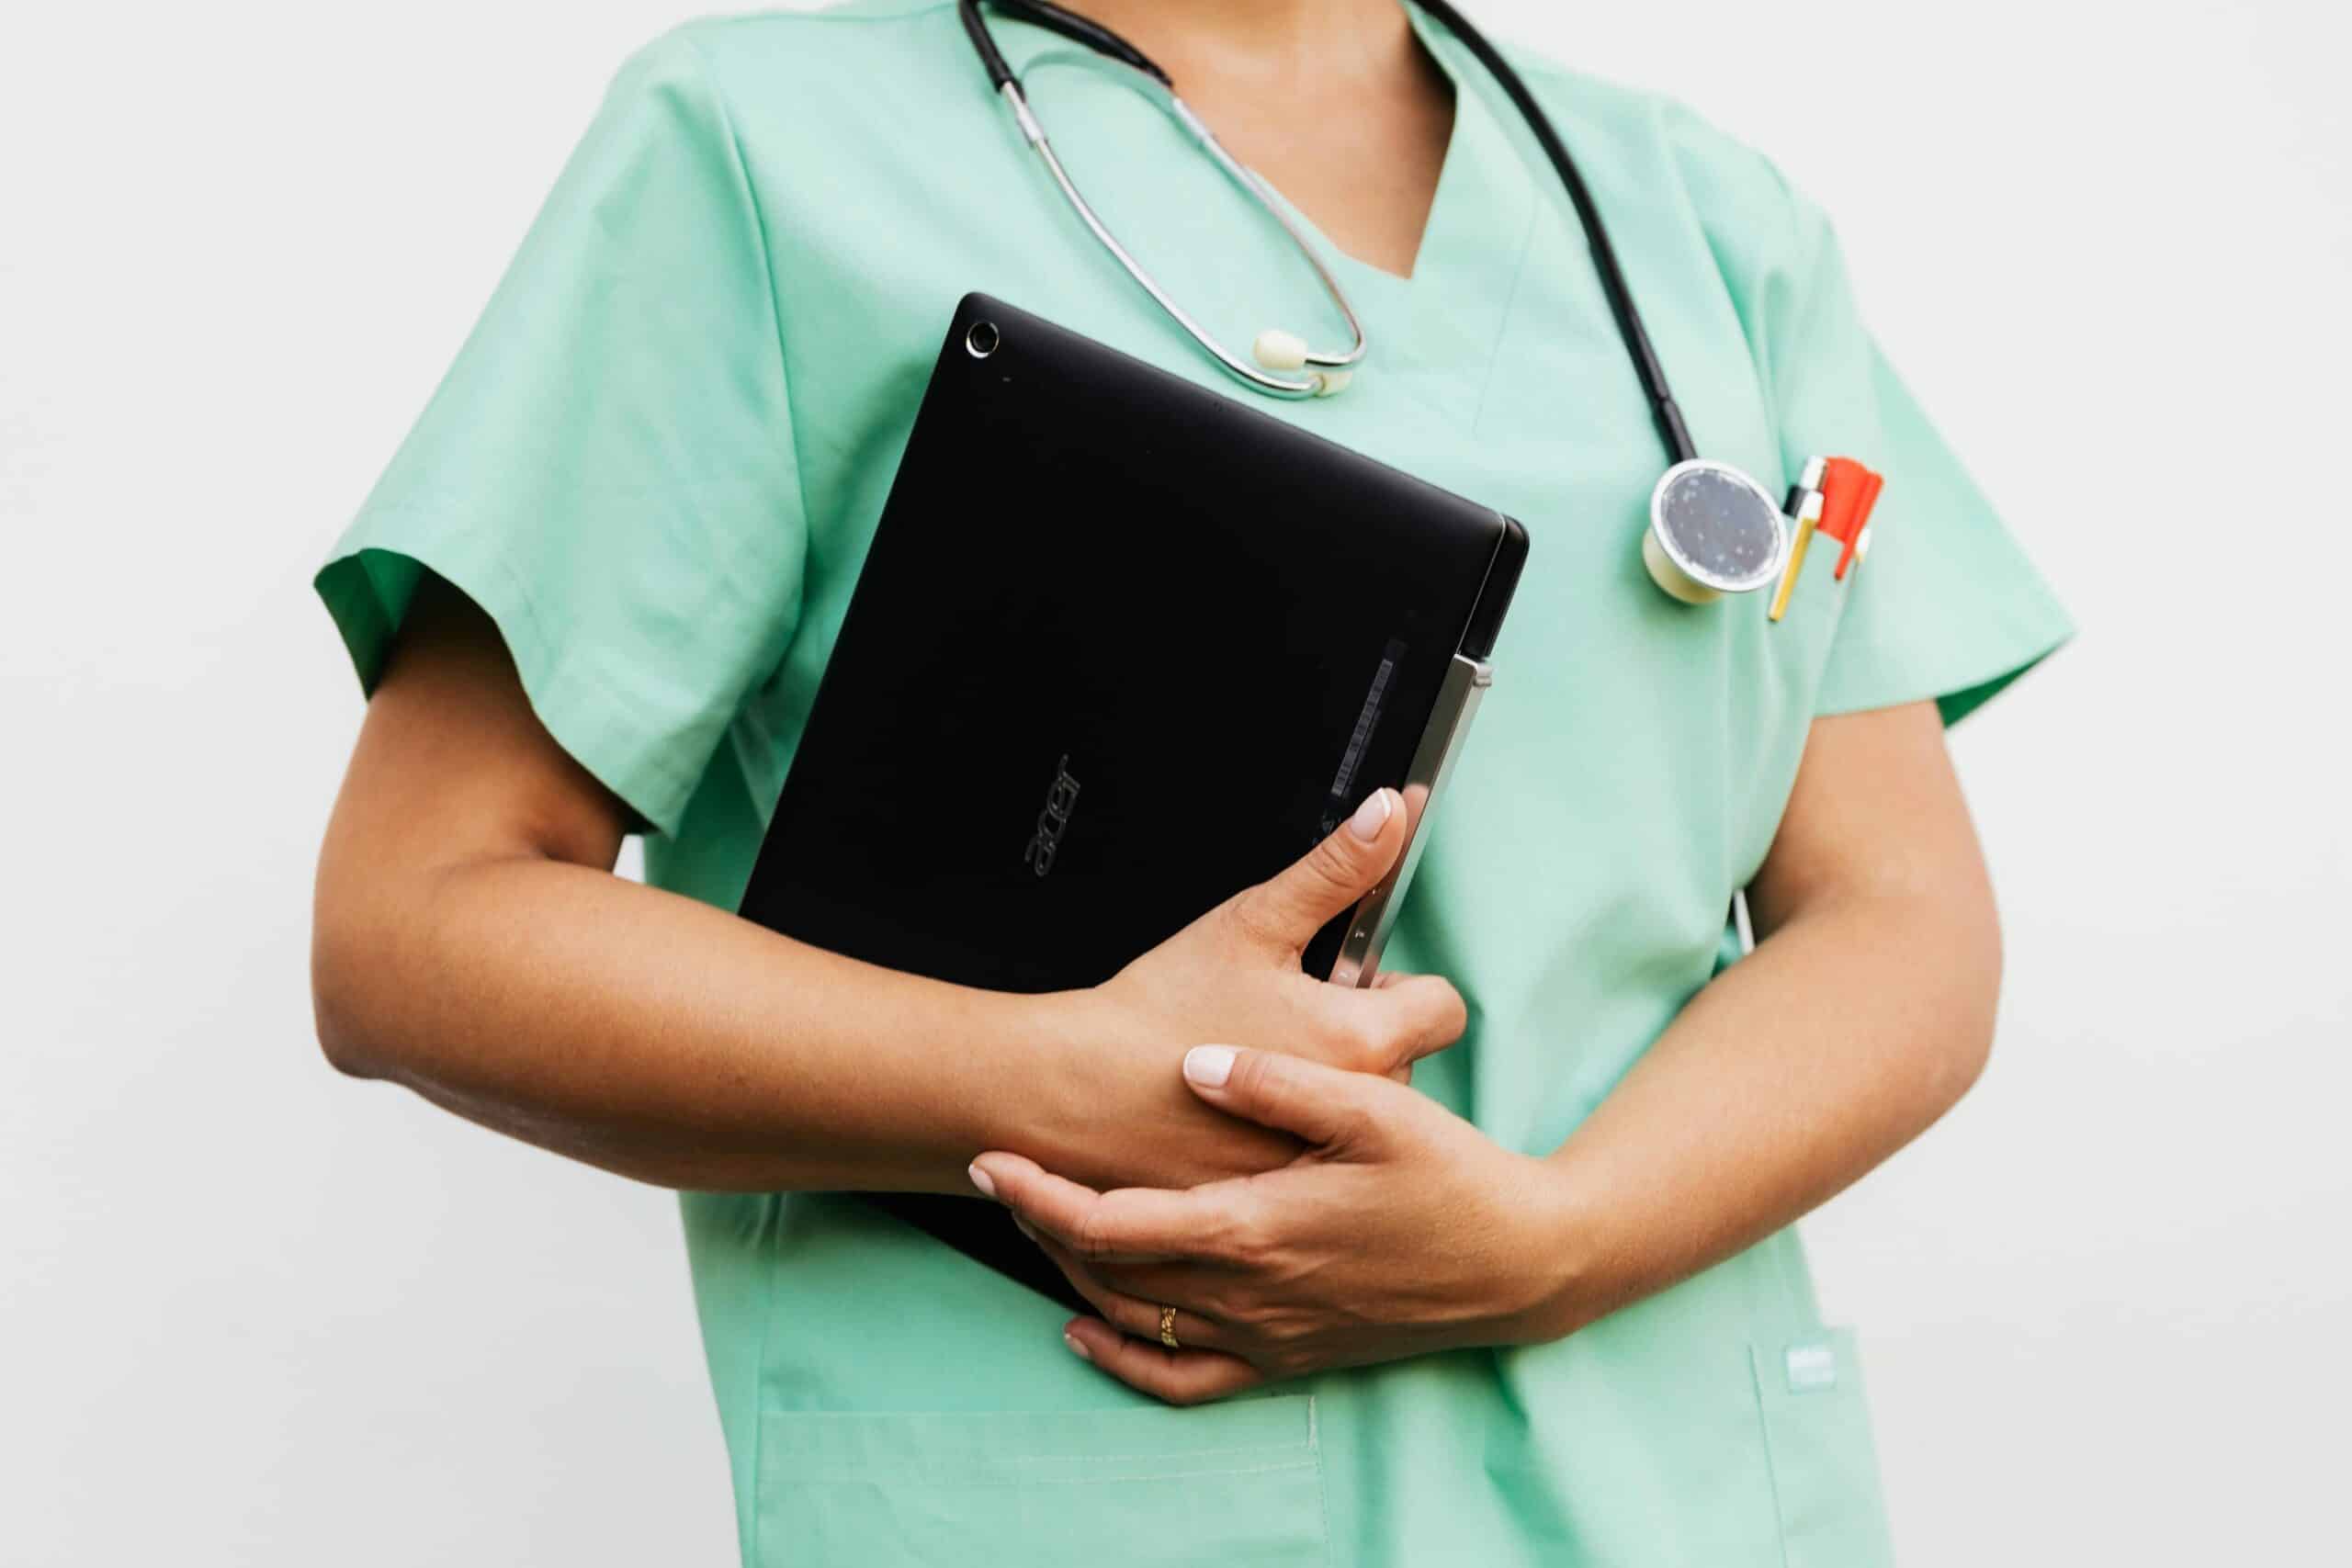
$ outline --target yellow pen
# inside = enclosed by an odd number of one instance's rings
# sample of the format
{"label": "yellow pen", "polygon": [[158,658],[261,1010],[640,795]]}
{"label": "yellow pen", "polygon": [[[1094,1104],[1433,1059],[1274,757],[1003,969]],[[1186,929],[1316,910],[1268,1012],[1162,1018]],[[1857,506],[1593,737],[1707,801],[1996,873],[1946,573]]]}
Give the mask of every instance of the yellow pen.
{"label": "yellow pen", "polygon": [[1784,571],[1769,613],[1769,620],[1776,624],[1782,618],[1799,578],[1811,538],[1823,514],[1824,498],[1820,488],[1826,468],[1825,459],[1816,457],[1808,461],[1800,482],[1792,493],[1791,510],[1796,514],[1797,527]]}

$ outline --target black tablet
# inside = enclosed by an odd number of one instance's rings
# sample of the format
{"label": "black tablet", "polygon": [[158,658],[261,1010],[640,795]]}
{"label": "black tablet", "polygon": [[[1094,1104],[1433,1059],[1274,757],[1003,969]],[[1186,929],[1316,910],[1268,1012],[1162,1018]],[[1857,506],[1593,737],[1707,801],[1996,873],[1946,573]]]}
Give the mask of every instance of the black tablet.
{"label": "black tablet", "polygon": [[[804,942],[882,965],[995,990],[1042,991],[1096,984],[1222,900],[1301,856],[1378,785],[1399,787],[1416,807],[1414,841],[1385,885],[1320,933],[1305,956],[1310,973],[1368,985],[1419,852],[1430,810],[1489,678],[1488,657],[1527,550],[1514,521],[993,299],[973,293],[958,305],[741,906],[743,916]],[[892,1195],[885,1205],[968,1252],[1074,1304],[1058,1275],[991,1204]]]}

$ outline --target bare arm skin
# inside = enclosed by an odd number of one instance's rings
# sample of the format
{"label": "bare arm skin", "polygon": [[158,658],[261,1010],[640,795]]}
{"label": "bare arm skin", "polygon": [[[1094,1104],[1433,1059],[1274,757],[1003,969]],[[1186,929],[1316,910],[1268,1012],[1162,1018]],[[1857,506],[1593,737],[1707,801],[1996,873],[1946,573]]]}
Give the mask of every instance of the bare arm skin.
{"label": "bare arm skin", "polygon": [[1551,1159],[1565,1179],[1582,1281],[1556,1321],[1563,1329],[1650,1293],[1760,1240],[1849,1186],[1934,1123],[1979,1077],[1991,1048],[2001,968],[2001,936],[1989,877],[1932,702],[1816,720],[1770,853],[1748,891],[1757,950],[1701,991],[1609,1098]]}
{"label": "bare arm skin", "polygon": [[[1072,1347],[1127,1382],[1178,1403],[1216,1397],[1265,1380],[1453,1347],[1537,1342],[1559,1337],[1759,1241],[1856,1179],[1936,1121],[1974,1081],[1990,1048],[2000,964],[1997,924],[1987,875],[1931,703],[1816,721],[1770,856],[1749,892],[1760,942],[1755,953],[1702,990],[1593,1115],[1548,1157],[1510,1154],[1425,1098],[1396,1085],[1250,1051],[1188,1057],[1195,1094],[1241,1117],[1294,1133],[1309,1146],[1289,1168],[1179,1191],[1097,1191],[1011,1153],[982,1156],[978,1168],[1106,1318],[1070,1323]],[[1158,1345],[1159,1303],[1180,1307],[1181,1352]]]}
{"label": "bare arm skin", "polygon": [[1395,1071],[1459,1036],[1463,1004],[1444,981],[1419,976],[1367,993],[1317,984],[1298,970],[1298,944],[1378,879],[1403,843],[1405,813],[1392,793],[1369,840],[1344,826],[1304,862],[1207,915],[1102,987],[1040,998],[988,993],[898,974],[799,944],[713,908],[612,875],[628,809],[557,745],[533,714],[494,626],[456,591],[428,579],[368,715],[320,859],[314,920],[313,986],[320,1041],[345,1072],[391,1079],[475,1122],[601,1168],[662,1185],[709,1190],[970,1190],[966,1165],[982,1148],[1011,1147],[1111,1180],[1192,1181],[1274,1166],[1297,1152],[1295,1138],[1221,1116],[1183,1091],[1175,1065],[1198,1039],[1239,1037],[1358,1070]]}
{"label": "bare arm skin", "polygon": [[[1183,1089],[1174,1069],[1185,1044],[1235,1039],[1374,1074],[1396,1073],[1460,1033],[1463,1004],[1442,979],[1413,976],[1360,994],[1306,980],[1296,947],[1378,879],[1407,837],[1400,808],[1365,842],[1344,829],[1278,879],[1237,897],[1102,987],[1046,998],[995,996],[891,974],[796,944],[718,911],[610,875],[628,819],[626,807],[561,750],[535,718],[492,624],[451,588],[426,583],[373,702],[321,858],[312,978],[322,1044],[345,1071],[399,1081],[462,1115],[566,1155],[652,1182],[702,1189],[963,1189],[965,1163],[983,1147],[1012,1148],[1098,1181],[1194,1182],[1287,1160],[1298,1140],[1217,1114]],[[1139,7],[1148,47],[1170,49],[1222,115],[1286,106],[1238,125],[1246,151],[1272,157],[1351,243],[1401,270],[1414,254],[1452,124],[1451,91],[1393,3],[1341,0],[1269,34],[1256,6]]]}

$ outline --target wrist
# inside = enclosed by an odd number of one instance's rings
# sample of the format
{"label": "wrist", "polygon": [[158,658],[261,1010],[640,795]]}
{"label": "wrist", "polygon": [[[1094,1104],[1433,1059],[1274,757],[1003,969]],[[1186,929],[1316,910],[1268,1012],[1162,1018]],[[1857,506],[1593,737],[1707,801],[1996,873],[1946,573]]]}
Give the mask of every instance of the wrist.
{"label": "wrist", "polygon": [[1544,1344],[1570,1336],[1604,1314],[1607,1292],[1600,1282],[1604,1249],[1589,1185],[1562,1159],[1529,1156],[1515,1246],[1531,1265],[1519,1307],[1509,1320],[1510,1344]]}
{"label": "wrist", "polygon": [[1001,1103],[1001,1123],[988,1146],[1023,1155],[1058,1175],[1100,1190],[1129,1186],[1177,1188],[1275,1168],[1295,1157],[1301,1146],[1288,1134],[1226,1116],[1209,1106],[1182,1083],[1182,1062],[1192,1041],[1101,987],[1018,997],[1019,1067],[995,1075],[989,1098]]}
{"label": "wrist", "polygon": [[[1105,1123],[1119,1102],[1115,1076],[1122,1065],[1120,1021],[1094,990],[1081,989],[1007,997],[1017,1043],[988,1074],[987,1147],[1023,1155],[1052,1171],[1089,1185],[1103,1185],[1111,1173],[1105,1166]],[[1173,1058],[1168,1073],[1174,1083]]]}

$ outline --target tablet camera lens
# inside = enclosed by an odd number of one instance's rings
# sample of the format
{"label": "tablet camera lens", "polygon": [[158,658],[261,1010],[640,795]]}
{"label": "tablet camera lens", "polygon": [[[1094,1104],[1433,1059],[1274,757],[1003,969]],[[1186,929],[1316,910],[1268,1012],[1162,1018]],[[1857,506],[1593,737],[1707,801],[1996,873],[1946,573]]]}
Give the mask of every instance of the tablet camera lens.
{"label": "tablet camera lens", "polygon": [[976,358],[985,358],[993,354],[999,345],[1000,332],[994,323],[982,319],[974,322],[967,332],[967,350]]}

